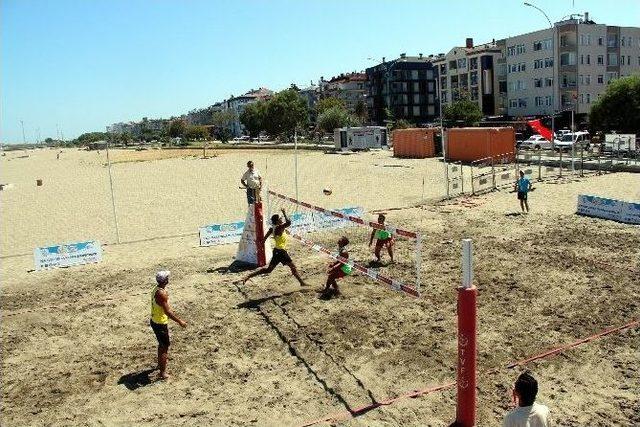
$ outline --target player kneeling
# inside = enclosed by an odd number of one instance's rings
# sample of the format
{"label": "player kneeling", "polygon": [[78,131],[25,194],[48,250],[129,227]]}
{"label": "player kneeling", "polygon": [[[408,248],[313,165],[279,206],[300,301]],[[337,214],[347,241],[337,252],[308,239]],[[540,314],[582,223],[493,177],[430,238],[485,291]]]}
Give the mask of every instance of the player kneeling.
{"label": "player kneeling", "polygon": [[[337,295],[341,295],[338,287],[337,280],[342,278],[351,274],[352,270],[352,266],[337,261],[332,263],[327,271],[328,275],[325,287],[322,292],[323,294],[328,296],[332,294]],[[337,254],[344,259],[348,259],[349,255],[346,247],[349,243],[349,240],[344,236],[339,239],[338,244],[339,249]]]}

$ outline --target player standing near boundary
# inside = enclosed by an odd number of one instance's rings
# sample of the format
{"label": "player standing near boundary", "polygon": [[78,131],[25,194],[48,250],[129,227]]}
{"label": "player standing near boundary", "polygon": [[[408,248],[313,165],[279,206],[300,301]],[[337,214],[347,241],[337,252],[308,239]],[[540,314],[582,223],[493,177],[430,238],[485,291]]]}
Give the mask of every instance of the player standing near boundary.
{"label": "player standing near boundary", "polygon": [[253,272],[243,279],[241,283],[245,284],[251,278],[259,275],[271,273],[279,263],[289,267],[293,275],[299,282],[302,287],[306,285],[300,276],[295,265],[286,250],[287,237],[285,231],[292,223],[287,216],[285,210],[281,209],[284,219],[284,223],[278,213],[271,216],[272,227],[268,231],[260,244],[264,244],[272,232],[275,243],[273,250],[271,261],[267,267]]}
{"label": "player standing near boundary", "polygon": [[169,305],[168,300],[168,294],[165,288],[169,282],[170,271],[158,271],[156,275],[157,286],[154,287],[151,294],[151,314],[150,325],[158,341],[158,354],[157,367],[160,371],[159,375],[159,379],[164,380],[168,378],[166,371],[170,341],[168,326],[168,319],[170,318],[179,324],[183,328],[187,326],[187,323],[174,314]]}
{"label": "player standing near boundary", "polygon": [[[333,287],[333,295],[341,295],[338,287],[337,280],[342,278],[351,274],[352,270],[352,266],[344,264],[339,261],[336,261],[330,265],[327,271],[328,276],[325,287],[322,291],[322,295],[329,295]],[[348,237],[342,236],[338,242],[338,255],[348,260],[349,256],[346,247],[349,243]]]}
{"label": "player standing near boundary", "polygon": [[[371,233],[369,247],[373,244],[374,236],[376,239],[374,254],[377,262],[380,263],[381,261],[381,255],[380,253],[383,247],[387,246],[386,247],[392,263],[394,263],[393,254],[393,249],[392,249],[394,241],[391,233],[385,229],[386,230],[373,229]],[[384,226],[386,218],[385,214],[378,214],[378,223]]]}
{"label": "player standing near boundary", "polygon": [[525,213],[525,206],[526,208],[526,213],[530,212],[529,211],[528,200],[528,192],[532,189],[531,183],[529,179],[525,177],[524,171],[520,170],[520,177],[515,184],[514,188],[517,192],[517,197],[520,201],[520,205],[523,213]]}

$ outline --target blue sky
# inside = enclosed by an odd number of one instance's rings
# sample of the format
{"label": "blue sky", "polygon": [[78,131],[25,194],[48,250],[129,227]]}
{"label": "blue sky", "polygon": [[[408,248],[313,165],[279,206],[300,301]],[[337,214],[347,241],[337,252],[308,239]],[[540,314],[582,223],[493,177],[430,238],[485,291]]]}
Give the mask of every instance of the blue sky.
{"label": "blue sky", "polygon": [[[181,0],[1,0],[1,88],[0,139],[4,142],[22,142],[21,119],[24,123],[27,142],[35,140],[38,127],[42,137],[56,137],[58,125],[67,140],[87,131],[103,131],[106,125],[116,122],[177,115],[262,86],[275,90],[283,89],[293,82],[303,85],[344,72],[363,69],[375,63],[366,58],[396,57],[402,52],[409,54],[446,52],[469,36],[479,43],[544,28],[548,24],[541,14],[516,0],[415,1],[403,0],[325,0],[219,1]],[[640,1],[537,0],[532,2],[546,11],[553,21],[571,13],[588,11],[594,21],[611,25],[640,26]]]}

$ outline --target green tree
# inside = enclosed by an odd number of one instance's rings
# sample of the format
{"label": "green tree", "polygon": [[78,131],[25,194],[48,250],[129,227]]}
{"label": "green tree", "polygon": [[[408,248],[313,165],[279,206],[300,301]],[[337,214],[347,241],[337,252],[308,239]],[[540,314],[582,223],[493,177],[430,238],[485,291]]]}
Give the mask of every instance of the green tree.
{"label": "green tree", "polygon": [[105,132],[90,132],[88,133],[84,133],[77,137],[74,143],[81,145],[85,145],[92,142],[102,141],[107,139],[109,135]]}
{"label": "green tree", "polygon": [[356,118],[351,115],[343,108],[339,106],[335,106],[326,110],[318,116],[317,122],[317,126],[325,132],[333,133],[334,129],[349,126],[354,126],[358,124]]}
{"label": "green tree", "polygon": [[443,117],[447,122],[449,126],[460,127],[476,125],[482,118],[482,113],[477,103],[465,97],[453,102],[453,103],[444,107],[443,112]]}
{"label": "green tree", "polygon": [[414,127],[414,125],[408,121],[404,119],[399,119],[393,123],[392,129],[405,129],[409,128]]}
{"label": "green tree", "polygon": [[315,105],[315,109],[318,116],[327,110],[331,108],[338,107],[346,110],[346,106],[343,100],[335,97],[328,97],[319,100]]}
{"label": "green tree", "polygon": [[355,115],[358,119],[360,123],[361,124],[365,124],[368,120],[368,109],[366,104],[363,100],[359,100],[355,107]]}
{"label": "green tree", "polygon": [[272,98],[267,101],[265,110],[264,121],[264,128],[270,135],[275,136],[289,137],[293,135],[294,131],[297,127],[303,128],[306,127],[308,120],[308,109],[306,101],[293,89],[288,89],[277,93]]}
{"label": "green tree", "polygon": [[615,131],[622,133],[638,133],[640,129],[640,75],[634,75],[617,79],[611,82],[600,98],[592,105],[589,120],[592,130]]}
{"label": "green tree", "polygon": [[247,105],[240,116],[240,121],[248,131],[251,137],[257,137],[262,130],[264,130],[264,119],[266,112],[266,107],[267,103],[263,100],[258,102]]}
{"label": "green tree", "polygon": [[170,123],[168,131],[169,136],[173,138],[179,137],[183,137],[186,130],[187,125],[185,121],[183,120],[177,119],[179,120],[174,120]]}
{"label": "green tree", "polygon": [[212,116],[212,123],[214,126],[214,136],[219,140],[224,143],[228,142],[232,136],[232,132],[231,127],[232,123],[236,121],[237,116],[233,110],[227,109],[226,110],[214,112]]}
{"label": "green tree", "polygon": [[185,138],[190,140],[205,139],[209,139],[209,132],[207,127],[203,126],[187,126],[184,134]]}

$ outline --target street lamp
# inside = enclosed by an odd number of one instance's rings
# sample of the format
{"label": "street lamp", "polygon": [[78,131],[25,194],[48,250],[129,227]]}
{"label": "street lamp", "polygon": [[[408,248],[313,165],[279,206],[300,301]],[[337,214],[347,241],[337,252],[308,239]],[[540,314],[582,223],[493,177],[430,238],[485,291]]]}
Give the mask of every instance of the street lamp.
{"label": "street lamp", "polygon": [[555,28],[552,23],[547,14],[540,8],[528,2],[524,2],[525,6],[534,8],[535,9],[542,13],[547,20],[552,30],[552,47],[553,57],[552,80],[552,111],[551,120],[552,142],[552,146],[554,145],[555,137],[555,125],[556,103],[556,83],[555,69],[559,65],[557,61],[555,52],[556,48],[556,35]]}

